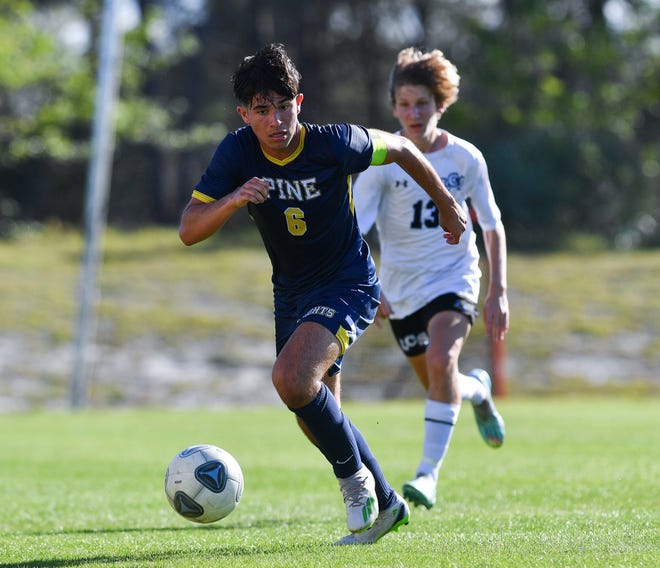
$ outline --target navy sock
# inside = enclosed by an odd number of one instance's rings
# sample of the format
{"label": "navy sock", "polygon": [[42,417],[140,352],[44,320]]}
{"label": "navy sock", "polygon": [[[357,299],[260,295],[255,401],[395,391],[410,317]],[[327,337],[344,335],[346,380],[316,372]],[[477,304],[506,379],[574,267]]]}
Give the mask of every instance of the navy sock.
{"label": "navy sock", "polygon": [[351,423],[351,427],[358,447],[361,459],[364,464],[371,472],[375,481],[375,488],[378,500],[379,510],[384,510],[393,505],[395,500],[395,492],[387,481],[383,473],[377,460],[370,449],[365,439],[356,426]]}
{"label": "navy sock", "polygon": [[305,424],[314,437],[317,445],[326,458],[331,464],[337,478],[345,478],[354,474],[362,465],[360,454],[350,422],[342,412],[336,400],[326,385],[322,383],[320,391],[314,400],[301,408],[291,409]]}

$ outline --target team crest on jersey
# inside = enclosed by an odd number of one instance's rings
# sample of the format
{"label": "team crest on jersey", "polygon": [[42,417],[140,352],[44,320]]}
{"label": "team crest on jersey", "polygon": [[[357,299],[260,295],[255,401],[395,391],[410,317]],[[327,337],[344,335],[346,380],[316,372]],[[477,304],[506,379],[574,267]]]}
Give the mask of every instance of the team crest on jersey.
{"label": "team crest on jersey", "polygon": [[315,177],[299,180],[295,180],[276,178],[266,178],[263,178],[270,184],[270,191],[276,193],[278,199],[283,200],[303,202],[312,200],[321,196],[321,191],[317,186]]}
{"label": "team crest on jersey", "polygon": [[303,318],[313,315],[319,315],[324,316],[328,318],[333,318],[336,312],[335,309],[327,306],[316,306],[307,311],[303,316]]}
{"label": "team crest on jersey", "polygon": [[466,176],[460,175],[458,172],[454,172],[445,177],[441,177],[443,184],[451,191],[461,191],[461,187]]}

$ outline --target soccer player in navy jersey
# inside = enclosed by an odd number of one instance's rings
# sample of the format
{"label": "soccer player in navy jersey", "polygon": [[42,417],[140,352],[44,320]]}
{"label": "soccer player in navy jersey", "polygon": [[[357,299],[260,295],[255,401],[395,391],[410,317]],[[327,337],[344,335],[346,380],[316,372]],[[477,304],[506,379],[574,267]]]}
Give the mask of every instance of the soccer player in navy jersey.
{"label": "soccer player in navy jersey", "polygon": [[407,138],[350,124],[319,125],[298,121],[303,95],[299,89],[300,75],[281,44],[271,44],[243,60],[231,79],[238,104],[237,111],[247,125],[228,134],[220,143],[183,212],[178,233],[186,246],[202,241],[218,231],[232,215],[245,206],[257,226],[272,263],[277,357],[272,370],[272,381],[282,401],[296,416],[302,428],[331,464],[345,501],[349,534],[339,544],[368,544],[409,522],[409,507],[388,483],[364,437],[340,409],[340,372],[343,355],[373,320],[379,303],[380,286],[369,250],[359,231],[353,207],[350,176],[373,165],[395,162],[423,187],[438,208],[446,242],[457,245],[467,224],[466,216],[421,152]]}

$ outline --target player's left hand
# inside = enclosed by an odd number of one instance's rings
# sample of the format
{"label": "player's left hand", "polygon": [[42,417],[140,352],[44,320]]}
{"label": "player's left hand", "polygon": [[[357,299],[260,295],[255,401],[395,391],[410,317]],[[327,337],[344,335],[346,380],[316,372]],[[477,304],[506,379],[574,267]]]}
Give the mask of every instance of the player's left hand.
{"label": "player's left hand", "polygon": [[493,339],[503,340],[509,328],[509,309],[508,300],[505,293],[500,295],[488,295],[484,303],[484,316],[486,331],[487,335]]}

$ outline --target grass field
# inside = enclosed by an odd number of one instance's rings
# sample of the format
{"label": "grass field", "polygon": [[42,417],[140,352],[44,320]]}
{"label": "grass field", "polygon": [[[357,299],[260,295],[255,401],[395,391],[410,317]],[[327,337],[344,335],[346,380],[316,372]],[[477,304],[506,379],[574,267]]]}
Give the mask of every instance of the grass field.
{"label": "grass field", "polygon": [[[486,447],[477,434],[470,407],[464,407],[441,477],[438,506],[430,511],[414,510],[410,525],[369,547],[332,547],[332,542],[345,534],[343,506],[335,480],[321,455],[299,433],[289,412],[282,407],[237,407],[226,411],[108,410],[73,413],[31,412],[0,415],[0,567],[128,566],[135,567],[275,566],[288,567],[428,567],[461,566],[544,567],[548,566],[653,567],[660,565],[660,404],[657,399],[552,397],[532,399],[511,397],[498,402],[507,423],[507,441],[499,451]],[[165,467],[175,452],[188,445],[202,442],[218,444],[234,454],[244,469],[246,488],[241,504],[229,517],[212,525],[198,526],[179,517],[167,505],[162,486]],[[398,489],[415,467],[422,436],[420,400],[371,404],[348,403],[344,409],[369,440],[390,480]]]}

